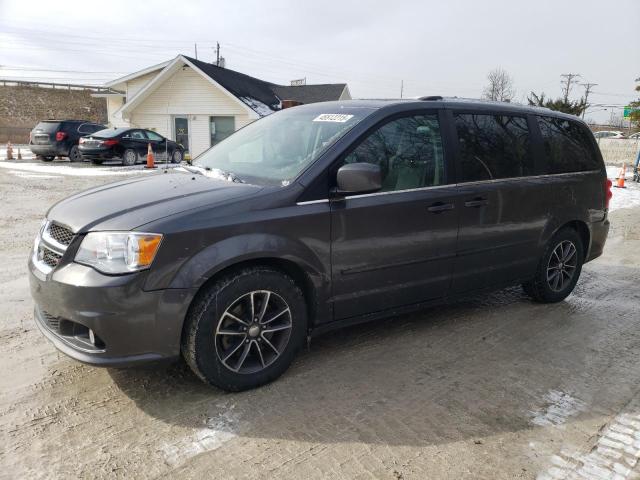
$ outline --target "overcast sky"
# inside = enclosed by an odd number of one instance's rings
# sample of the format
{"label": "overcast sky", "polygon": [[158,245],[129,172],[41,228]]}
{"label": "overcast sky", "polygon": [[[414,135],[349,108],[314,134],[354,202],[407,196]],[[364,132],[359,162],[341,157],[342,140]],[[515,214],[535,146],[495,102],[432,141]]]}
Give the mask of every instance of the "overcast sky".
{"label": "overcast sky", "polygon": [[[215,43],[219,40],[228,67],[278,84],[305,77],[308,83],[348,82],[353,98],[399,97],[402,80],[406,97],[435,94],[480,97],[488,72],[499,65],[512,75],[521,102],[531,90],[559,96],[561,73],[580,73],[582,82],[597,83],[589,103],[623,105],[634,99],[634,80],[640,76],[640,0],[618,0],[614,2],[582,0],[433,0],[369,2],[348,0],[311,2],[281,0],[135,1],[0,0],[0,78],[37,78],[43,81],[72,81],[76,83],[100,83],[172,58],[180,52],[193,56],[196,42],[200,60],[213,61]],[[609,118],[609,112],[593,106],[591,117],[601,120]],[[584,89],[576,85],[572,96],[578,98]]]}

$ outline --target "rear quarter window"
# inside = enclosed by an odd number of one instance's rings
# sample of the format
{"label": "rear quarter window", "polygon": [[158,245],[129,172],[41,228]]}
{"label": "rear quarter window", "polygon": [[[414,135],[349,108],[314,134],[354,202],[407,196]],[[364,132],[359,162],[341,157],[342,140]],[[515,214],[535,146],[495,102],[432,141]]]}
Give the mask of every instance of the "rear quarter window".
{"label": "rear quarter window", "polygon": [[561,118],[537,116],[542,137],[548,173],[568,173],[595,170],[601,167],[600,163],[591,134],[586,127],[577,122]]}

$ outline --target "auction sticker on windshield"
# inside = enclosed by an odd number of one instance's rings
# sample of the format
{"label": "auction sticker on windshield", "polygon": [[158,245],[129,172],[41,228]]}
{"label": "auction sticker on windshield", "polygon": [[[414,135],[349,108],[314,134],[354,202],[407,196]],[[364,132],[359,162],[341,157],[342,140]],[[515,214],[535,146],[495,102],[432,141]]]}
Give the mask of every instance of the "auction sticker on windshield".
{"label": "auction sticker on windshield", "polygon": [[353,115],[343,114],[320,114],[312,121],[317,122],[333,122],[344,123],[348,121],[349,119],[353,118]]}

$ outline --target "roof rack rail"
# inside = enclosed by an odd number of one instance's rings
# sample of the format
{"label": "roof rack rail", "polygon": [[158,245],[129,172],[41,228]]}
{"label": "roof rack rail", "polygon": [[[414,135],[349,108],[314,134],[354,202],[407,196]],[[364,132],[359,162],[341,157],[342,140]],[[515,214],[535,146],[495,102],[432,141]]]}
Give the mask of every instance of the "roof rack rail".
{"label": "roof rack rail", "polygon": [[431,96],[427,96],[419,97],[419,100],[424,101],[439,101],[443,100],[443,97],[438,95],[433,95]]}

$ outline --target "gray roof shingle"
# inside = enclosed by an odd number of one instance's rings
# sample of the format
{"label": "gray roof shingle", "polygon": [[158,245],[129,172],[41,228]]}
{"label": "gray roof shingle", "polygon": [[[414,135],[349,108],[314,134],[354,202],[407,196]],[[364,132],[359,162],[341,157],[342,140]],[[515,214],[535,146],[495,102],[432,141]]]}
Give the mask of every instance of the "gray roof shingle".
{"label": "gray roof shingle", "polygon": [[324,84],[297,86],[283,86],[264,81],[236,71],[224,68],[186,56],[183,56],[204,73],[222,86],[263,117],[271,111],[279,110],[281,100],[292,100],[306,104],[327,101],[338,100],[346,87],[346,83],[336,84]]}

